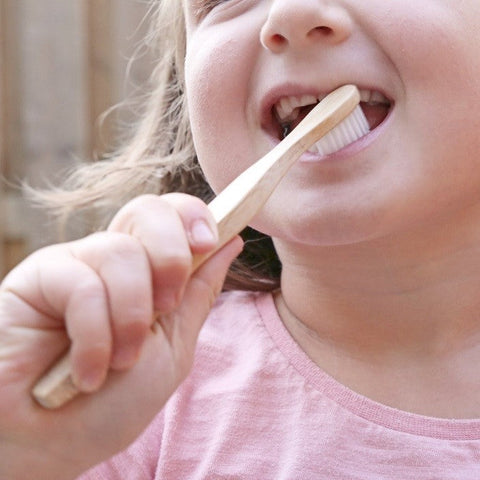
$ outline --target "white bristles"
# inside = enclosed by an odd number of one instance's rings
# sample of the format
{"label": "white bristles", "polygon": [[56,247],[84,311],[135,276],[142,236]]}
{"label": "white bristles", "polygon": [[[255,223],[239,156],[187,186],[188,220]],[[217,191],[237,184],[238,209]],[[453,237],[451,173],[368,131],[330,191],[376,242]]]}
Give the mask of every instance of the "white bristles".
{"label": "white bristles", "polygon": [[369,132],[369,124],[360,106],[357,106],[350,115],[328,133],[311,147],[310,151],[323,155],[327,155],[336,152],[364,136]]}

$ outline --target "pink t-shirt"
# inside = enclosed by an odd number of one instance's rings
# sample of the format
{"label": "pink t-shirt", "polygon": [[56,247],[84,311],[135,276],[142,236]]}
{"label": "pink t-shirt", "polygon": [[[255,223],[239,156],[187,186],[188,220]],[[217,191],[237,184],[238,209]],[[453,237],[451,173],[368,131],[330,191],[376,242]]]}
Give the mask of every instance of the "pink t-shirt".
{"label": "pink t-shirt", "polygon": [[233,292],[222,295],[202,330],[192,372],[145,432],[132,446],[109,461],[89,471],[80,479],[99,480],[263,479],[394,480],[444,479],[480,480],[480,420],[452,420],[432,418],[400,411],[377,403],[350,390],[319,369],[296,344],[281,322],[270,294]]}

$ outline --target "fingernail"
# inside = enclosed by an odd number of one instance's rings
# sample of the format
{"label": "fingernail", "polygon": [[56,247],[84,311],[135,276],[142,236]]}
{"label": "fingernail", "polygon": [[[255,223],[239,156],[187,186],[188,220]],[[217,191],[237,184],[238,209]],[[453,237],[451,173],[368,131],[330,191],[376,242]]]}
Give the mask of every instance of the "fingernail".
{"label": "fingernail", "polygon": [[197,245],[212,245],[217,241],[216,236],[210,227],[207,222],[202,219],[198,219],[193,222],[191,228],[190,233],[192,241]]}

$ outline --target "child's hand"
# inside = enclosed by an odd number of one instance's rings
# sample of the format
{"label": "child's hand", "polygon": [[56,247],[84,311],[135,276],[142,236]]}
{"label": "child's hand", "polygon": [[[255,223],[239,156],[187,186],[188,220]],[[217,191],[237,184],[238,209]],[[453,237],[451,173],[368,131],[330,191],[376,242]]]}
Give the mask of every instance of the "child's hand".
{"label": "child's hand", "polygon": [[[217,253],[191,276],[192,253],[204,253],[214,248],[216,241],[216,227],[205,204],[197,199],[183,194],[170,194],[162,197],[144,196],[132,201],[119,211],[106,232],[95,234],[74,242],[47,247],[31,255],[5,278],[0,291],[0,478],[32,478],[32,469],[36,479],[69,478],[127,446],[143,430],[188,373],[192,362],[197,335],[222,285],[228,266],[241,249],[241,241],[237,238]],[[47,411],[35,403],[30,394],[33,385],[47,368],[69,345],[71,340],[73,379],[83,392],[96,391],[104,384],[109,368],[123,373],[110,372],[104,387],[93,395],[82,396],[57,411]],[[159,319],[155,335],[150,328],[156,315]]]}

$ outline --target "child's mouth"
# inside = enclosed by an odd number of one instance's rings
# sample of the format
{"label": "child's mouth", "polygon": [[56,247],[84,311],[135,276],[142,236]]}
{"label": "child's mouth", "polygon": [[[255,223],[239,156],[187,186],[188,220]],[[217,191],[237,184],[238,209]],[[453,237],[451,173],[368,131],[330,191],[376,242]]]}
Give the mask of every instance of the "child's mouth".
{"label": "child's mouth", "polygon": [[[286,137],[315,106],[325,95],[321,97],[316,97],[312,95],[303,95],[301,96],[290,96],[281,98],[272,108],[272,115],[277,126],[277,134],[280,141]],[[386,118],[392,106],[392,102],[384,95],[377,91],[364,89],[360,89],[361,102],[360,105],[369,123],[370,131],[379,126]]]}

